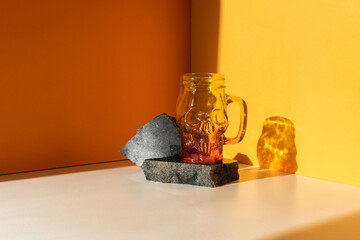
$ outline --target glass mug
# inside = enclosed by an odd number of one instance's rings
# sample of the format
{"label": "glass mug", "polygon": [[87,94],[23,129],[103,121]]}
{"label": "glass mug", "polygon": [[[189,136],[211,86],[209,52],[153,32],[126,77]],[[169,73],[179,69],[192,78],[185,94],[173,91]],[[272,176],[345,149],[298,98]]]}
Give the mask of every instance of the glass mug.
{"label": "glass mug", "polygon": [[[186,163],[203,164],[215,164],[222,163],[223,157],[223,145],[228,144],[234,144],[240,142],[243,138],[245,134],[247,118],[247,109],[245,101],[239,97],[231,96],[225,94],[224,75],[215,73],[187,73],[182,75],[180,82],[180,92],[177,100],[176,111],[176,119],[181,131],[181,161]],[[233,138],[227,138],[224,134],[229,124],[227,114],[227,105],[234,102],[240,104],[240,126],[237,136]]]}

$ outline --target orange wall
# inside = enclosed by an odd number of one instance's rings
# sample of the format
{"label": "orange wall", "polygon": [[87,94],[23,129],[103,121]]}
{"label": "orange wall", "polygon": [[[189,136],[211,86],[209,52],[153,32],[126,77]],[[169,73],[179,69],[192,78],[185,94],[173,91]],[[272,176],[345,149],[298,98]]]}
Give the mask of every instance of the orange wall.
{"label": "orange wall", "polygon": [[190,71],[190,0],[95,1],[90,0],[64,1],[27,0],[13,1],[0,0],[0,159],[0,173],[5,173],[114,160],[123,158],[118,151],[134,133],[136,129],[157,115],[165,112],[174,115],[178,78],[181,73]]}

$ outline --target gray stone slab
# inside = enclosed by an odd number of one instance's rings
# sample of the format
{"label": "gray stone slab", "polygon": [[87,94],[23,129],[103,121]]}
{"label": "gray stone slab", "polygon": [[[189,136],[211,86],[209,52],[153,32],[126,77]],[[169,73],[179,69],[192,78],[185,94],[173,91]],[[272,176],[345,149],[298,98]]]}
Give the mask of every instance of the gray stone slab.
{"label": "gray stone slab", "polygon": [[179,129],[177,125],[174,117],[169,116],[166,114],[161,114],[137,130],[136,135],[132,137],[120,151],[124,156],[136,164],[141,167],[145,159],[156,158],[160,158],[172,156],[181,153],[181,139]]}
{"label": "gray stone slab", "polygon": [[180,162],[180,154],[172,157],[156,159],[149,159],[145,160],[142,166],[145,176],[147,180],[165,183],[175,183],[195,185],[207,187],[216,187],[235,181],[239,179],[238,168],[238,164],[237,162],[209,165],[204,165],[184,163]]}

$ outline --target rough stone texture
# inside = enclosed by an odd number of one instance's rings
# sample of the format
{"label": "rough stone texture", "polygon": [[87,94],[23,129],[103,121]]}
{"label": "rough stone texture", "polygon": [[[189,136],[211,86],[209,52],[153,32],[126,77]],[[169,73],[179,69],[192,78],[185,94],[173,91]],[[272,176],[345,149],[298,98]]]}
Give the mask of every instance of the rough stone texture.
{"label": "rough stone texture", "polygon": [[238,168],[238,162],[209,165],[205,165],[182,163],[180,160],[180,155],[176,155],[176,156],[158,159],[149,159],[145,160],[142,166],[146,179],[152,181],[167,183],[175,183],[188,184],[209,187],[215,187],[223,185],[239,179]]}
{"label": "rough stone texture", "polygon": [[179,129],[177,125],[174,117],[171,117],[166,114],[161,114],[137,130],[136,135],[132,137],[120,151],[124,156],[136,164],[141,167],[145,159],[156,158],[160,158],[172,156],[181,153],[181,139]]}

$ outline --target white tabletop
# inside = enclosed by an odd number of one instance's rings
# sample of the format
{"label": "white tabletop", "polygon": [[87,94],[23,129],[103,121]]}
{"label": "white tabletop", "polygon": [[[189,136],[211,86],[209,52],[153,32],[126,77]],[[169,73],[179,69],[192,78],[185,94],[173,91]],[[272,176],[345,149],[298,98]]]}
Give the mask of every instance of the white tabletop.
{"label": "white tabletop", "polygon": [[360,239],[360,188],[296,175],[287,175],[274,171],[257,169],[241,165],[240,174],[240,181],[216,188],[210,188],[187,185],[157,183],[145,180],[142,170],[126,161],[108,163],[0,176],[0,239],[37,239],[87,239],[208,239],[323,239]]}

